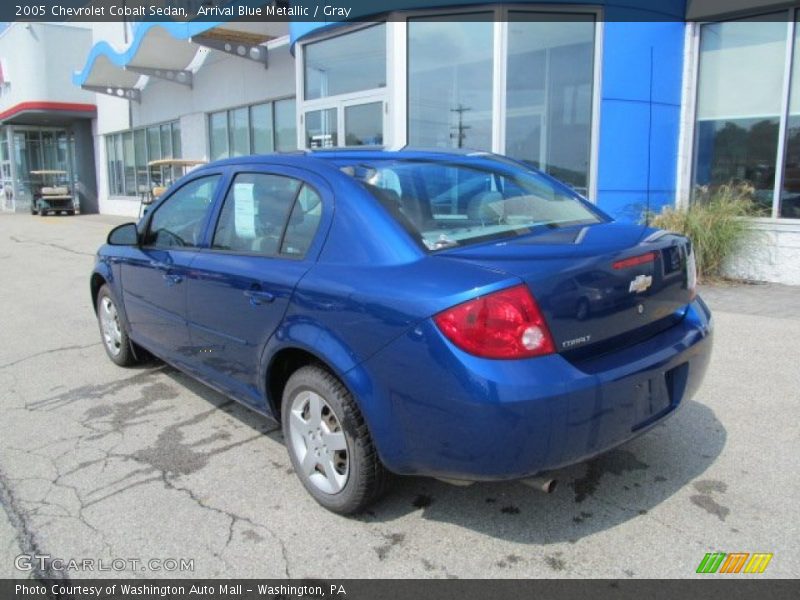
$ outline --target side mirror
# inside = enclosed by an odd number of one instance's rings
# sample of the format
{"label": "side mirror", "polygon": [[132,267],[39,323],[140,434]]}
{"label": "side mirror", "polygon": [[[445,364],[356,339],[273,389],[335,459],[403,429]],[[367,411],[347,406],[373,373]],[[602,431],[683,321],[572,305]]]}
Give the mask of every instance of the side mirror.
{"label": "side mirror", "polygon": [[107,238],[107,244],[114,246],[137,246],[139,242],[138,230],[135,223],[125,223],[112,229]]}

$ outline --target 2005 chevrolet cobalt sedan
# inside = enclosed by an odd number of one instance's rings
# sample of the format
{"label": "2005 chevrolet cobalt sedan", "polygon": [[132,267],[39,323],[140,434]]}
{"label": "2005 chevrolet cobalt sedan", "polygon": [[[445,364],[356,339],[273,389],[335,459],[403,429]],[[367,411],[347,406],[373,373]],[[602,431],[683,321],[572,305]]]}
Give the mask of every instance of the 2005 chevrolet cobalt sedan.
{"label": "2005 chevrolet cobalt sedan", "polygon": [[389,473],[423,475],[465,481],[528,478],[611,449],[653,427],[693,395],[704,375],[712,345],[711,313],[697,294],[692,244],[684,237],[640,225],[617,223],[562,183],[511,159],[483,153],[340,151],[246,157],[217,162],[195,170],[174,185],[139,222],[116,227],[98,252],[90,290],[107,354],[119,366],[131,365],[147,351],[235,399],[281,423],[291,461],[306,490],[323,506],[340,513],[358,512],[380,495]]}

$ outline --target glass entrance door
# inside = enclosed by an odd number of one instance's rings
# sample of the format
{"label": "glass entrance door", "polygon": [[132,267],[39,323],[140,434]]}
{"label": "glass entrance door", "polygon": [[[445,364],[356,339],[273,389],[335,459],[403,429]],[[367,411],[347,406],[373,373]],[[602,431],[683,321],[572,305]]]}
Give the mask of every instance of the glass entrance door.
{"label": "glass entrance door", "polygon": [[13,168],[14,176],[11,180],[12,168],[9,164],[9,173],[14,201],[14,209],[24,210],[31,209],[34,195],[42,184],[39,176],[31,174],[35,171],[63,171],[64,175],[55,177],[53,183],[67,186],[73,195],[75,189],[74,148],[74,135],[66,129],[46,128],[25,128],[13,127],[11,137],[11,158],[14,163]]}
{"label": "glass entrance door", "polygon": [[14,211],[15,207],[13,179],[10,146],[7,128],[0,128],[0,210],[7,211]]}

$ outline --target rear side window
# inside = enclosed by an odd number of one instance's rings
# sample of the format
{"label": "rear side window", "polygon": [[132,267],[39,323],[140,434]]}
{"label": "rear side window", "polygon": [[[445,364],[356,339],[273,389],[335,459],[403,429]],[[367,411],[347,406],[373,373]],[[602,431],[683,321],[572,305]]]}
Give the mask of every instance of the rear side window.
{"label": "rear side window", "polygon": [[196,179],[186,184],[168,197],[156,210],[151,219],[145,242],[145,245],[161,248],[194,247],[199,243],[207,211],[213,200],[216,188],[219,181],[219,174]]}
{"label": "rear side window", "polygon": [[320,222],[322,207],[322,202],[319,194],[306,184],[304,184],[298,196],[291,213],[281,248],[281,254],[293,256],[303,256],[310,246]]}
{"label": "rear side window", "polygon": [[235,177],[226,197],[213,239],[212,247],[216,249],[246,253],[253,253],[271,256],[278,254],[288,217],[302,186],[302,182],[290,177],[260,173],[240,173]]}

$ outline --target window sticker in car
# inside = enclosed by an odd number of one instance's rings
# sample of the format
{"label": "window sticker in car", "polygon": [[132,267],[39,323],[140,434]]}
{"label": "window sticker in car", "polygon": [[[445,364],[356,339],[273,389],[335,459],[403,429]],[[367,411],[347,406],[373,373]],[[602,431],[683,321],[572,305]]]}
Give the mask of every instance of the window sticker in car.
{"label": "window sticker in car", "polygon": [[253,191],[254,183],[244,183],[236,182],[234,185],[234,221],[236,234],[239,238],[248,239],[253,239],[256,237],[255,224],[255,203]]}

